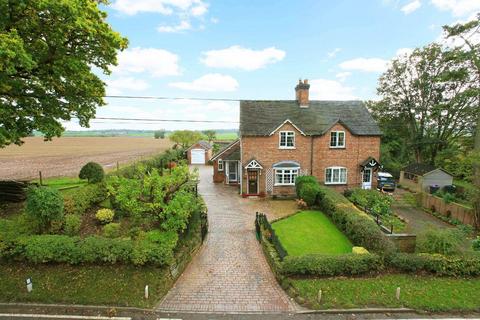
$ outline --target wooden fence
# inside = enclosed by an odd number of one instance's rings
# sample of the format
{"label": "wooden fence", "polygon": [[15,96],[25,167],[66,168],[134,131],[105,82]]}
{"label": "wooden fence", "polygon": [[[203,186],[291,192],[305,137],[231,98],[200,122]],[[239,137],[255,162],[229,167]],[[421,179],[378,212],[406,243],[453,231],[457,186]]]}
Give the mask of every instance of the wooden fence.
{"label": "wooden fence", "polygon": [[22,181],[7,180],[3,181],[0,181],[0,201],[11,202],[20,202],[26,200],[26,190],[28,186],[28,182]]}
{"label": "wooden fence", "polygon": [[422,207],[426,208],[441,214],[450,218],[453,218],[458,220],[464,224],[467,224],[475,227],[474,217],[474,213],[473,209],[464,206],[456,203],[446,203],[443,199],[433,195],[425,193],[422,193]]}

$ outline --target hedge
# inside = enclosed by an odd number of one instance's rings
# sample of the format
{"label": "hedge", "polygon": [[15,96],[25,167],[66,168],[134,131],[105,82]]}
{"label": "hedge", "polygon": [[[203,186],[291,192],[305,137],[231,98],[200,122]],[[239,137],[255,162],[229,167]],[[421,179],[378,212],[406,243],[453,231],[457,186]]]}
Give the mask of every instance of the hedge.
{"label": "hedge", "polygon": [[106,184],[102,182],[103,183],[90,184],[80,187],[71,192],[64,195],[64,210],[65,214],[75,214],[82,215],[89,208],[94,204],[98,203],[106,199],[108,195]]}
{"label": "hedge", "polygon": [[348,253],[350,254],[334,255],[311,254],[300,256],[289,256],[285,257],[282,266],[282,270],[285,275],[298,275],[321,276],[357,275],[372,272],[376,272],[383,269],[382,259],[377,254],[358,254]]}
{"label": "hedge", "polygon": [[396,250],[393,243],[389,240],[386,237],[370,216],[356,208],[351,202],[342,195],[335,191],[326,187],[320,186],[320,197],[318,204],[321,210],[330,217],[332,221],[350,240],[356,246],[360,246],[365,248],[369,251],[381,255],[387,255]]}
{"label": "hedge", "polygon": [[398,253],[389,257],[388,264],[389,266],[399,271],[408,272],[427,272],[442,276],[452,276],[456,277],[473,276],[480,276],[480,253],[468,253],[461,255],[457,255],[447,256],[439,254],[432,254],[422,253],[416,254],[402,253]]}
{"label": "hedge", "polygon": [[173,250],[177,244],[178,236],[172,232],[165,232],[161,237],[157,237],[155,242],[144,239],[133,240],[127,239],[112,239],[96,236],[92,236],[84,238],[61,235],[44,235],[22,236],[11,239],[4,239],[0,238],[0,260],[6,260],[25,261],[35,263],[66,263],[70,264],[93,263],[108,263],[112,264],[119,263],[140,265],[149,264],[162,266],[171,264],[173,261]]}

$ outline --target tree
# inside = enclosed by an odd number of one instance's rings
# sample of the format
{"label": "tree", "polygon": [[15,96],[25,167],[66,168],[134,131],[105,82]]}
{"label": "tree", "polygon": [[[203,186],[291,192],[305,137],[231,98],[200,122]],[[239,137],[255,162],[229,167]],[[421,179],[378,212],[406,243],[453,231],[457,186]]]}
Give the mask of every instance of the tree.
{"label": "tree", "polygon": [[63,198],[58,190],[46,187],[30,187],[27,192],[27,197],[25,209],[26,214],[31,217],[37,222],[41,232],[46,232],[51,226],[54,221],[62,221],[64,214],[64,207]]}
{"label": "tree", "polygon": [[[417,162],[427,162],[433,164],[437,153],[447,148],[461,137],[472,134],[472,128],[476,120],[478,111],[475,98],[465,94],[472,86],[476,86],[471,77],[465,76],[465,66],[448,58],[443,48],[438,44],[432,44],[420,49],[415,49],[412,54],[393,60],[391,67],[381,76],[377,90],[382,99],[375,111],[377,118],[395,119],[397,127],[402,128],[406,134],[404,143],[413,150],[414,157]],[[456,77],[446,77],[456,73]]]}
{"label": "tree", "polygon": [[165,137],[165,130],[161,129],[162,130],[156,130],[154,133],[154,138],[156,139],[160,139],[158,138],[164,139]]}
{"label": "tree", "polygon": [[[476,18],[466,23],[443,27],[446,34],[446,38],[450,40],[454,40],[452,47],[448,52],[448,58],[464,67],[465,72],[460,75],[466,78],[470,78],[478,85],[470,87],[467,91],[463,92],[464,99],[474,98],[477,106],[475,138],[474,143],[473,165],[474,177],[473,181],[476,188],[474,203],[475,211],[476,224],[480,226],[480,43],[479,39],[480,35],[480,13]],[[458,75],[454,73],[447,75],[451,78],[458,77]]]}
{"label": "tree", "polygon": [[203,136],[200,132],[196,131],[186,130],[177,130],[179,131],[175,131],[169,136],[170,140],[181,146],[182,148],[186,148],[192,145],[200,140],[202,140]]}
{"label": "tree", "polygon": [[117,52],[126,48],[127,40],[114,31],[106,21],[106,13],[99,9],[99,4],[107,4],[108,0],[18,0],[14,1],[0,0],[0,148],[12,143],[21,144],[21,139],[36,130],[44,134],[46,140],[59,135],[65,130],[60,123],[74,117],[78,119],[81,126],[88,127],[89,122],[95,115],[96,107],[104,105],[105,85],[99,77],[91,71],[93,66],[105,74],[110,74],[110,65],[116,65]]}
{"label": "tree", "polygon": [[206,130],[202,132],[206,137],[209,142],[211,142],[216,139],[216,131],[214,130]]}
{"label": "tree", "polygon": [[81,169],[79,173],[79,178],[82,179],[87,179],[88,183],[98,183],[102,181],[103,181],[105,175],[103,167],[99,164],[95,162],[88,162],[88,163],[84,165]]}

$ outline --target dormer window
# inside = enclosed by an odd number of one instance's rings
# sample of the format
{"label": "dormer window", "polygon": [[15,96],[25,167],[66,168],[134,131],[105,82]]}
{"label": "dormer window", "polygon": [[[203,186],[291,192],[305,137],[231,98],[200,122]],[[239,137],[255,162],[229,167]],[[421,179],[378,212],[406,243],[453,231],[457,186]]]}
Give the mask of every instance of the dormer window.
{"label": "dormer window", "polygon": [[332,131],[331,133],[330,148],[345,148],[345,132],[343,131]]}
{"label": "dormer window", "polygon": [[279,139],[280,137],[279,144],[279,148],[282,149],[294,149],[295,147],[295,132],[293,131],[281,131],[279,134]]}

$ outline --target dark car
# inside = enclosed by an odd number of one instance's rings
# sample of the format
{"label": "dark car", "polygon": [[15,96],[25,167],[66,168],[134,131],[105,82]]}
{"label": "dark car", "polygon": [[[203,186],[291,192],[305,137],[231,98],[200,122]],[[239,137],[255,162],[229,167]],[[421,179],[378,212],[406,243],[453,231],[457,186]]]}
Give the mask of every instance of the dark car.
{"label": "dark car", "polygon": [[393,177],[390,173],[386,172],[378,172],[377,177],[377,189],[387,191],[393,192],[395,190],[396,184],[396,183]]}

